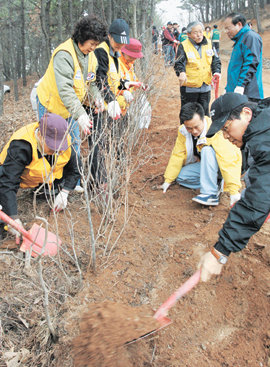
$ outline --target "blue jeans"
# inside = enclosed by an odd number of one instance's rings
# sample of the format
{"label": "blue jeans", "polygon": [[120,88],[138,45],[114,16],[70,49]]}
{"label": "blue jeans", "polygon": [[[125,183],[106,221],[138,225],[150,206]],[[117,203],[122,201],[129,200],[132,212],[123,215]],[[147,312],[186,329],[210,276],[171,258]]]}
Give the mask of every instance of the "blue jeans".
{"label": "blue jeans", "polygon": [[200,189],[200,194],[213,195],[218,195],[218,184],[217,184],[219,168],[218,165],[215,152],[213,148],[209,146],[202,147],[201,156],[201,161],[183,166],[176,180],[178,184],[191,189]]}
{"label": "blue jeans", "polygon": [[169,45],[169,44],[164,46],[165,58],[165,64],[170,65],[174,65],[175,59],[175,54],[174,50],[173,45]]}
{"label": "blue jeans", "polygon": [[[80,155],[80,148],[81,142],[79,125],[77,121],[76,121],[71,117],[70,117],[65,120],[67,121],[70,128],[69,133],[71,137],[72,146],[74,150],[78,157],[79,159]],[[38,96],[37,97],[37,112],[39,117],[39,121],[47,111],[47,110],[40,102]],[[80,185],[80,179],[77,184],[78,185]]]}

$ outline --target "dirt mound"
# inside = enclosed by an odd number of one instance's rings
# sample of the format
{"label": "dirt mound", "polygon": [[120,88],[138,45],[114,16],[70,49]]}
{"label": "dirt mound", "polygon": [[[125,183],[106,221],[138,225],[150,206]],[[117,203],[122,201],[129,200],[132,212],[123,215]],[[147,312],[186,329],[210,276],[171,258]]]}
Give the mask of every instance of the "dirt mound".
{"label": "dirt mound", "polygon": [[153,311],[146,306],[138,307],[133,307],[118,303],[106,301],[98,304],[91,305],[88,310],[81,318],[80,327],[80,334],[73,340],[74,366],[79,367],[103,367],[132,366],[129,362],[129,354],[124,344],[142,336],[156,329],[161,325],[153,318]]}

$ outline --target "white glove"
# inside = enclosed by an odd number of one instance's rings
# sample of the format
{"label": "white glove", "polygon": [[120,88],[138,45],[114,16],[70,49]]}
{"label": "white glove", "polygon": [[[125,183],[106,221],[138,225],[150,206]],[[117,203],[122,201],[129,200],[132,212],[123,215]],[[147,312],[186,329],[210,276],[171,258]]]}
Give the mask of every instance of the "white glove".
{"label": "white glove", "polygon": [[54,211],[57,212],[58,212],[66,208],[68,202],[67,197],[68,199],[69,192],[65,190],[61,190],[58,194],[55,199],[54,206]]}
{"label": "white glove", "polygon": [[230,195],[230,207],[233,207],[235,203],[239,200],[240,200],[241,196],[241,195],[240,193],[236,193],[238,194]]}
{"label": "white glove", "polygon": [[115,120],[119,119],[121,115],[121,110],[118,102],[117,101],[113,101],[109,103],[107,109],[108,109],[108,113],[111,118]]}
{"label": "white glove", "polygon": [[244,91],[244,87],[236,86],[235,90],[234,88],[234,93],[238,93],[243,95]]}
{"label": "white glove", "polygon": [[95,105],[98,113],[99,112],[103,112],[105,108],[104,103],[105,102],[101,99],[96,98],[98,99],[95,100]]}
{"label": "white glove", "polygon": [[167,193],[166,192],[170,186],[172,184],[165,182],[159,187],[163,190],[163,193]]}
{"label": "white glove", "polygon": [[92,126],[93,125],[91,120],[90,120],[88,115],[86,114],[88,113],[83,113],[78,119],[78,123],[81,128],[85,134],[89,135],[90,133],[90,129]]}
{"label": "white glove", "polygon": [[185,72],[181,72],[179,76],[179,80],[180,86],[184,86],[183,85],[187,80],[186,73]]}
{"label": "white glove", "polygon": [[127,90],[124,90],[123,95],[127,103],[128,103],[132,102],[134,98],[131,92]]}
{"label": "white glove", "polygon": [[126,89],[130,89],[132,87],[140,87],[144,84],[143,83],[138,81],[139,82],[133,81],[128,81],[127,83],[126,81],[124,85]]}
{"label": "white glove", "polygon": [[221,74],[217,72],[213,74],[213,76],[217,76],[219,79],[221,76]]}
{"label": "white glove", "polygon": [[197,268],[201,268],[201,281],[205,282],[209,280],[213,274],[218,275],[221,273],[222,267],[223,265],[218,262],[218,261],[211,252],[207,252],[202,256]]}
{"label": "white glove", "polygon": [[[12,234],[16,236],[16,244],[19,244],[20,243],[21,233],[19,232],[10,225],[6,226],[8,227],[8,231]],[[18,218],[14,220],[17,224],[23,228],[23,226],[21,220]]]}

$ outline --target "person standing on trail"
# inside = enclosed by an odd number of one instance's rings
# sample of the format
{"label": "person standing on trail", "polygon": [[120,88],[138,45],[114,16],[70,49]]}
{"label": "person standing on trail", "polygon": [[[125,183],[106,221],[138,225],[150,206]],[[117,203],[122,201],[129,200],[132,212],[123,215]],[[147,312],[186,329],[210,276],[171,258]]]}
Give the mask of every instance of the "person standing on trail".
{"label": "person standing on trail", "polygon": [[206,133],[211,123],[210,118],[205,116],[203,108],[198,102],[189,102],[182,107],[180,114],[181,123],[178,133],[177,139],[164,175],[165,181],[161,187],[164,194],[174,180],[180,185],[192,189],[200,189],[200,194],[193,198],[192,200],[201,204],[209,206],[215,206],[219,204],[219,197],[223,179],[225,183],[224,190],[230,192],[230,204],[232,205],[241,198],[239,191],[241,187],[240,179],[241,173],[241,154],[240,150],[224,139],[222,135],[216,134],[212,139],[206,138]]}
{"label": "person standing on trail", "polygon": [[185,27],[183,27],[180,34],[178,39],[180,42],[181,43],[188,38],[187,32],[187,28]]}
{"label": "person standing on trail", "polygon": [[204,35],[208,40],[211,40],[212,38],[212,33],[211,28],[210,26],[206,26],[205,28]]}
{"label": "person standing on trail", "polygon": [[[121,49],[120,66],[120,71],[121,79],[126,81],[127,84],[131,83],[128,90],[133,95],[136,89],[140,88],[145,91],[148,88],[143,83],[139,81],[135,73],[134,66],[134,62],[138,59],[144,57],[142,50],[142,45],[140,41],[134,38],[130,38],[130,43],[126,45]],[[138,128],[148,128],[151,120],[151,115],[152,111],[149,103],[146,98],[145,94],[141,93],[139,97],[136,100],[137,106],[136,111],[138,111]],[[128,103],[125,98],[126,90],[120,90],[120,94],[117,100],[118,100],[120,106],[122,115],[125,116],[127,112],[131,102]]]}
{"label": "person standing on trail", "polygon": [[163,50],[165,57],[165,66],[170,66],[174,65],[175,59],[175,46],[179,44],[179,40],[175,39],[174,32],[174,28],[172,22],[168,22],[166,27],[163,32],[162,45]]}
{"label": "person standing on trail", "polygon": [[[120,89],[126,89],[121,79],[120,72],[119,59],[121,55],[120,51],[124,46],[130,42],[129,37],[129,26],[124,19],[116,19],[110,24],[108,38],[97,47],[95,54],[98,61],[97,78],[98,86],[104,97],[107,107],[108,115],[113,119],[118,119],[121,115],[120,107],[117,101],[117,97]],[[131,97],[131,93],[127,93],[126,98]]]}
{"label": "person standing on trail", "polygon": [[[35,189],[44,184],[42,191],[49,200],[53,200],[52,207],[56,212],[66,208],[68,195],[75,187],[80,175],[75,151],[71,147],[71,138],[68,132],[68,124],[66,120],[60,116],[52,113],[46,113],[39,122],[26,125],[15,132],[3,149],[0,155],[0,203],[5,213],[13,218],[18,224],[22,225],[18,215],[16,195],[19,188],[25,189],[30,188]],[[4,224],[0,222],[0,239],[2,239],[4,234]],[[11,233],[18,235],[15,231],[10,228]]]}
{"label": "person standing on trail", "polygon": [[247,95],[250,101],[258,102],[259,100],[264,98],[262,78],[262,39],[259,34],[252,30],[246,23],[246,18],[242,15],[238,13],[231,13],[225,18],[224,25],[225,31],[230,39],[234,41],[233,51],[232,52],[228,67],[227,76],[227,84],[225,88],[226,92],[234,92]]}
{"label": "person standing on trail", "polygon": [[204,28],[203,24],[198,21],[190,23],[187,27],[188,38],[179,45],[174,68],[177,76],[179,77],[181,100],[181,108],[188,102],[199,102],[203,107],[205,115],[209,116],[209,106],[211,94],[211,86],[212,76],[220,77],[221,69],[221,63],[219,58],[212,46],[211,41],[207,40],[203,34]]}
{"label": "person standing on trail", "polygon": [[[93,15],[83,17],[76,23],[72,37],[58,46],[53,53],[48,67],[45,73],[37,88],[38,114],[40,119],[47,112],[55,113],[65,118],[70,126],[70,133],[72,140],[72,146],[79,158],[80,155],[80,128],[85,134],[89,134],[92,126],[92,122],[82,105],[83,99],[90,98],[95,106],[101,110],[104,108],[102,99],[98,89],[94,82],[96,78],[97,61],[93,52],[99,43],[103,41],[107,34],[106,25]],[[81,192],[83,191],[79,181],[75,191]]]}
{"label": "person standing on trail", "polygon": [[153,25],[152,28],[152,40],[153,50],[155,54],[158,54],[158,41],[159,33],[155,25]]}
{"label": "person standing on trail", "polygon": [[217,25],[215,25],[213,26],[212,37],[212,41],[213,49],[214,47],[218,55],[219,53],[220,37],[220,30],[219,30]]}
{"label": "person standing on trail", "polygon": [[246,190],[242,192],[242,197],[232,208],[222,228],[219,233],[219,238],[217,242],[211,250],[202,256],[199,265],[201,268],[201,281],[208,281],[213,274],[220,274],[231,253],[240,251],[244,249],[252,235],[259,231],[266,219],[270,211],[270,127],[269,123],[270,117],[270,98],[259,101],[259,103],[250,102],[247,96],[236,93],[228,93],[221,96],[212,103],[211,110],[212,124],[206,135],[208,139],[216,135],[221,130],[225,139],[227,139],[233,144],[242,150],[243,154],[243,170],[245,173]]}

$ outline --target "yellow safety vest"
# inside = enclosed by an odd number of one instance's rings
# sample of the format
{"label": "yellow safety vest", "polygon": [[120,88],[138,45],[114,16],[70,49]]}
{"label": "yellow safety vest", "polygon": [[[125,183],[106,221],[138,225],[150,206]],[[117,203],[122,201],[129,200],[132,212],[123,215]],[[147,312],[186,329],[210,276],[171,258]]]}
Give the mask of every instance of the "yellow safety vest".
{"label": "yellow safety vest", "polygon": [[[119,58],[120,73],[121,79],[127,80],[130,81],[138,81],[138,79],[135,74],[134,70],[134,66],[133,63],[128,64],[125,59],[123,55]],[[123,114],[126,109],[127,109],[128,105],[123,95],[122,94],[123,91],[118,91],[119,97],[118,95],[117,100],[120,106],[122,113]],[[132,93],[133,93],[135,88],[133,87],[128,90]]]}
{"label": "yellow safety vest", "polygon": [[86,83],[85,83],[80,65],[78,61],[77,55],[73,45],[72,39],[71,38],[66,41],[58,46],[54,51],[51,58],[49,65],[42,80],[38,86],[37,90],[37,94],[39,99],[41,103],[48,111],[59,115],[66,119],[70,116],[70,112],[66,108],[61,99],[59,95],[56,83],[53,65],[54,56],[60,51],[64,51],[69,52],[73,59],[74,66],[73,83],[73,88],[79,100],[82,101],[86,93],[87,89],[87,84],[95,80],[96,79],[97,59],[92,51],[88,56],[88,73]]}
{"label": "yellow safety vest", "polygon": [[[101,48],[104,49],[108,56],[109,64],[107,75],[108,79],[108,83],[110,87],[111,90],[116,97],[119,91],[118,87],[120,86],[120,66],[119,64],[118,71],[117,71],[113,58],[110,54],[110,48],[108,44],[105,41],[101,43],[97,48]],[[120,60],[119,63],[120,64]]]}
{"label": "yellow safety vest", "polygon": [[212,76],[211,68],[212,58],[214,55],[212,48],[211,42],[209,42],[205,45],[201,45],[201,57],[196,49],[189,39],[182,42],[183,47],[186,54],[187,59],[186,68],[187,82],[183,85],[192,88],[197,88],[201,87],[203,83],[209,85],[211,84]]}
{"label": "yellow safety vest", "polygon": [[71,139],[68,135],[68,142],[69,148],[65,151],[59,154],[53,169],[49,163],[45,158],[38,158],[37,141],[35,135],[35,130],[39,127],[39,123],[33,123],[25,126],[15,132],[11,137],[11,138],[4,148],[0,155],[0,164],[3,164],[6,158],[8,149],[10,144],[13,140],[24,140],[30,143],[32,147],[32,160],[29,165],[26,166],[21,176],[20,188],[33,188],[45,182],[51,186],[52,182],[56,179],[61,179],[63,175],[63,171],[64,167],[70,159],[71,155]]}

